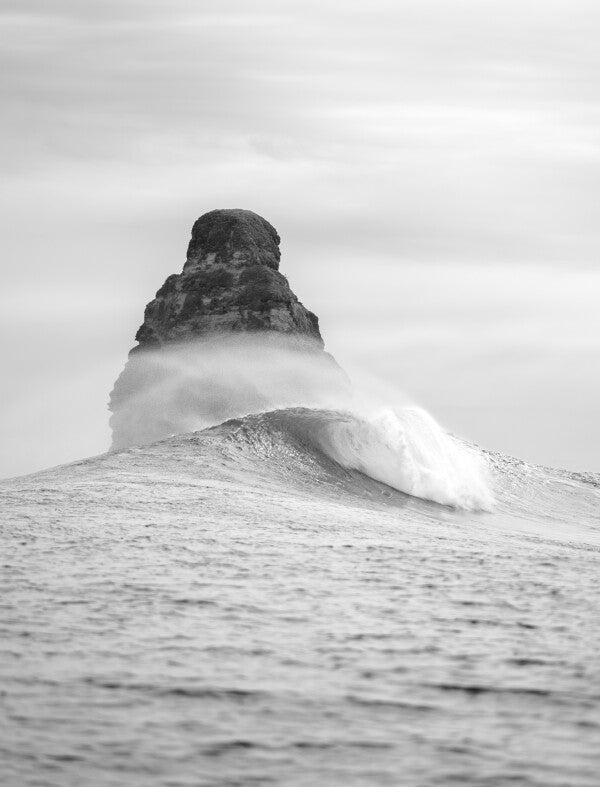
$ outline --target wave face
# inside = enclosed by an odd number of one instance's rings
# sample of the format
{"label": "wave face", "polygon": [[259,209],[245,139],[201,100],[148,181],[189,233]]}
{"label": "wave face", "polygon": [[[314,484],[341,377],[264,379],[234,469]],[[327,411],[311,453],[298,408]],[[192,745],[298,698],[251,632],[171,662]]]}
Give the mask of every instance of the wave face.
{"label": "wave face", "polygon": [[358,499],[377,509],[392,509],[396,515],[409,504],[411,519],[444,517],[443,508],[456,511],[457,523],[469,511],[484,528],[495,524],[503,532],[507,528],[536,535],[600,545],[600,476],[537,466],[503,455],[482,451],[444,432],[427,413],[417,408],[406,407],[395,410],[383,410],[367,416],[348,412],[303,408],[290,408],[230,420],[217,426],[155,445],[157,451],[176,445],[202,463],[203,473],[207,462],[222,469],[219,478],[243,480],[252,485],[257,482],[280,493],[334,499],[342,506]]}
{"label": "wave face", "polygon": [[385,409],[364,413],[300,408],[275,411],[224,424],[221,429],[241,429],[249,443],[261,446],[269,443],[272,451],[277,439],[281,451],[292,446],[301,448],[310,457],[321,454],[332,462],[338,473],[354,470],[397,491],[426,500],[467,510],[491,510],[494,504],[488,461],[482,453],[445,433],[425,411],[414,406],[395,409]]}
{"label": "wave face", "polygon": [[[318,419],[319,427],[313,438],[320,448],[343,467],[357,470],[402,492],[427,500],[469,510],[491,510],[494,502],[486,460],[482,454],[444,432],[429,414],[417,407],[378,410],[369,416],[328,413]],[[309,417],[309,432],[316,416]]]}

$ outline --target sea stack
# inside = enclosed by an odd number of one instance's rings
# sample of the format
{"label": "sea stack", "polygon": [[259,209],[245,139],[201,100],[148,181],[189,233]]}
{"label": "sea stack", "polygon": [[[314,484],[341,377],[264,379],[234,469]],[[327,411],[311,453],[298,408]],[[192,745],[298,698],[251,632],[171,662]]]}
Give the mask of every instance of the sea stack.
{"label": "sea stack", "polygon": [[251,211],[238,209],[220,209],[204,214],[194,223],[183,272],[169,276],[146,308],[143,323],[135,336],[140,348],[155,347],[221,332],[271,331],[308,338],[323,347],[317,316],[306,309],[291,290],[287,280],[279,271],[280,253],[280,238],[274,227],[262,217]]}
{"label": "sea stack", "polygon": [[145,309],[144,320],[136,335],[137,345],[129,352],[129,358],[111,393],[110,402],[113,449],[137,445],[217,424],[229,418],[270,409],[321,403],[323,391],[346,387],[349,381],[331,356],[325,352],[317,316],[302,305],[279,270],[280,256],[278,233],[270,223],[252,211],[237,209],[218,209],[205,214],[194,223],[183,271],[169,276]]}

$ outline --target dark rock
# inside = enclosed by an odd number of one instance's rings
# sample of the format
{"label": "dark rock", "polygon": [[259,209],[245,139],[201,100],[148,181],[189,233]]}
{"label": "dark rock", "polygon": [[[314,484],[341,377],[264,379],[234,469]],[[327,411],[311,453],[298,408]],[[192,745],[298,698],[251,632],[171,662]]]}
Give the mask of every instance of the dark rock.
{"label": "dark rock", "polygon": [[286,278],[279,271],[279,236],[270,223],[251,211],[236,209],[232,210],[215,210],[203,215],[194,224],[183,273],[169,276],[146,308],[143,323],[135,336],[140,348],[162,346],[171,342],[179,342],[213,333],[248,331],[271,331],[308,338],[323,347],[317,317],[300,303],[290,288]]}

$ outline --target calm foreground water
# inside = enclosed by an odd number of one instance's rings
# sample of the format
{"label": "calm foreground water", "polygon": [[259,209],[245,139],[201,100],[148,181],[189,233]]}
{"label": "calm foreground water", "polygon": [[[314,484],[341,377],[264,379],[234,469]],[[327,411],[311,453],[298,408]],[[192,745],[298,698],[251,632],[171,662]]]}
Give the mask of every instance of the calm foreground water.
{"label": "calm foreground water", "polygon": [[574,787],[600,785],[600,495],[598,478],[545,470],[490,456],[497,502],[493,512],[464,512],[404,495],[328,459],[283,418],[263,416],[1,483],[2,554],[0,635],[0,782],[8,787],[107,785],[119,786],[374,785],[524,785]]}

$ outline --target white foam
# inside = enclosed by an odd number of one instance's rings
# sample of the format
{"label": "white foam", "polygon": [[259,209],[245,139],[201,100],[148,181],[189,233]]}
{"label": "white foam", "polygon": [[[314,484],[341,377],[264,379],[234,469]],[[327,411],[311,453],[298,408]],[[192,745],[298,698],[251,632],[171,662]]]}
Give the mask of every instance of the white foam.
{"label": "white foam", "polygon": [[475,449],[447,434],[427,412],[417,407],[388,408],[346,419],[331,420],[321,431],[319,441],[322,450],[344,467],[358,470],[398,490],[420,498],[468,510],[491,510],[494,503],[487,463],[483,455]]}

